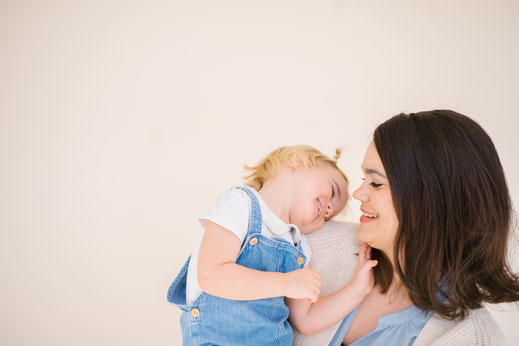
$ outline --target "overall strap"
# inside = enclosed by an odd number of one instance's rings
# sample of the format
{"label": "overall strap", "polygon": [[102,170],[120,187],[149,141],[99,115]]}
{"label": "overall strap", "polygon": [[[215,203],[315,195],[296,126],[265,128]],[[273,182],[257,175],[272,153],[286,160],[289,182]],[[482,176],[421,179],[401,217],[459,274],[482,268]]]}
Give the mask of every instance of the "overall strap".
{"label": "overall strap", "polygon": [[243,187],[236,187],[246,192],[250,198],[251,204],[251,210],[249,219],[249,223],[247,233],[247,235],[254,233],[261,233],[262,225],[262,218],[261,209],[257,198],[254,193],[249,188]]}

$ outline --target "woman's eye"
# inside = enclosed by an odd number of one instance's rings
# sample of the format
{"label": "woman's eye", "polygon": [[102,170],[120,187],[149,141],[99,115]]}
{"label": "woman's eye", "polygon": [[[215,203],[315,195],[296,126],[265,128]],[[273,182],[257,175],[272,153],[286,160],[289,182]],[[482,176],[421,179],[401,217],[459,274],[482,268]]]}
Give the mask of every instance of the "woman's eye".
{"label": "woman's eye", "polygon": [[[381,186],[382,186],[382,184],[374,183],[376,182],[373,182],[369,183],[369,185],[375,188],[377,188]],[[365,178],[362,178],[363,181],[365,181]]]}

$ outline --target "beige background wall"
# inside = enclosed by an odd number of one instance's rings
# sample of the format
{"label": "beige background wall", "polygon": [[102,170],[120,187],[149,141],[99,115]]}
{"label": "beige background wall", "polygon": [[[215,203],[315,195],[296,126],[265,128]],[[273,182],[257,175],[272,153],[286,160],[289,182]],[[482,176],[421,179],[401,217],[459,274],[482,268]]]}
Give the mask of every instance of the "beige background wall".
{"label": "beige background wall", "polygon": [[[361,182],[360,163],[375,125],[398,112],[450,108],[471,116],[486,129],[495,142],[507,175],[513,199],[519,204],[519,164],[517,158],[519,115],[519,1],[353,1],[349,0],[299,1],[143,1],[0,0],[0,345],[180,345],[179,311],[165,300],[166,291],[201,232],[196,217],[226,188],[239,184],[243,163],[253,163],[278,145],[303,143],[313,145],[331,155],[335,146],[346,146],[340,165],[349,175],[354,188]],[[493,311],[510,344],[519,338],[519,312],[507,306],[508,311]],[[352,200],[345,218],[357,221],[359,204]]]}

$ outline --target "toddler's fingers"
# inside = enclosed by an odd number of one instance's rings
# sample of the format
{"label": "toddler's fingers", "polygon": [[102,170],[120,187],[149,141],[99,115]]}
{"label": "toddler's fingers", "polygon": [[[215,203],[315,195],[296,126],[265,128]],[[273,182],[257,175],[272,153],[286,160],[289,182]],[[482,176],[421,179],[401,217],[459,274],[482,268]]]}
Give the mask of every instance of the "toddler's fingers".
{"label": "toddler's fingers", "polygon": [[364,264],[367,258],[367,253],[368,247],[367,243],[363,243],[362,247],[360,248],[358,258],[359,264]]}
{"label": "toddler's fingers", "polygon": [[320,281],[321,280],[320,275],[317,271],[313,270],[312,271],[312,275],[313,273],[314,277]]}
{"label": "toddler's fingers", "polygon": [[374,267],[378,264],[378,261],[376,260],[367,260],[365,264],[364,264],[365,266],[368,270],[373,268]]}
{"label": "toddler's fingers", "polygon": [[320,292],[318,289],[317,291],[315,291],[314,290],[313,295],[312,299],[313,298],[312,302],[315,303],[318,299]]}
{"label": "toddler's fingers", "polygon": [[378,264],[378,261],[376,260],[368,260],[364,263],[363,263],[360,269],[361,271],[366,272],[370,271],[374,267]]}
{"label": "toddler's fingers", "polygon": [[316,280],[315,285],[314,287],[320,291],[321,287],[321,281],[317,281]]}
{"label": "toddler's fingers", "polygon": [[311,280],[310,283],[311,281],[311,286],[308,287],[312,287],[314,289],[320,289],[321,287],[321,282],[318,280]]}

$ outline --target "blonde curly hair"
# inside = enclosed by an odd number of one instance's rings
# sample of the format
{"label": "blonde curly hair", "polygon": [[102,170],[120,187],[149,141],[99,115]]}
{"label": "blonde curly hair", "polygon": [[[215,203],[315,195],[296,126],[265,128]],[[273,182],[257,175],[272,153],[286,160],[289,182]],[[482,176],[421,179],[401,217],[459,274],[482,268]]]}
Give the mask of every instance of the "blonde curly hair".
{"label": "blonde curly hair", "polygon": [[245,185],[259,191],[267,180],[274,177],[278,174],[279,164],[285,164],[293,168],[298,168],[302,166],[305,169],[309,167],[316,168],[318,163],[328,165],[336,169],[344,178],[348,185],[348,179],[344,173],[337,167],[337,161],[341,154],[341,148],[336,149],[336,153],[333,159],[330,158],[311,146],[303,145],[297,145],[293,146],[283,146],[276,149],[270,153],[255,166],[244,165],[244,170],[251,172],[242,177],[245,181]]}

